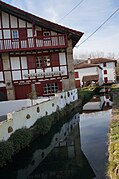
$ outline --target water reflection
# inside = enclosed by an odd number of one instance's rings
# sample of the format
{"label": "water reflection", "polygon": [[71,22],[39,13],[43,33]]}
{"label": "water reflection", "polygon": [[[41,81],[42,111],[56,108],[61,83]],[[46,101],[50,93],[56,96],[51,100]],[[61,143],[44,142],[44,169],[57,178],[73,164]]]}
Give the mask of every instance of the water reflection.
{"label": "water reflection", "polygon": [[[111,110],[107,111],[103,111],[95,113],[85,114],[80,115],[77,113],[72,119],[65,123],[63,121],[59,121],[46,136],[39,137],[29,147],[22,151],[14,157],[12,163],[8,164],[7,166],[0,170],[0,178],[3,179],[34,179],[38,178],[43,179],[54,179],[52,178],[59,179],[90,179],[94,178],[96,173],[96,178],[103,179],[104,175],[106,159],[107,146],[106,146],[108,126],[111,114]],[[81,135],[81,143],[80,140],[80,133]]]}
{"label": "water reflection", "polygon": [[81,150],[80,139],[80,135],[79,126],[78,124],[74,126],[73,126],[72,130],[65,139],[66,140],[60,140],[53,150],[49,154],[45,159],[34,171],[28,178],[34,178],[39,177],[37,178],[54,179],[92,179],[95,175],[88,162],[86,158]]}
{"label": "water reflection", "polygon": [[82,114],[80,117],[80,123],[81,141],[82,149],[88,160],[91,166],[95,172],[96,176],[97,179],[102,179],[106,178],[105,175],[106,165],[107,159],[106,155],[107,151],[107,136],[109,123],[111,116],[111,110],[107,110],[109,111],[104,111],[87,114]]}
{"label": "water reflection", "polygon": [[[77,113],[71,120],[65,123],[64,125],[62,121],[61,121],[54,126],[48,135],[39,138],[33,142],[29,148],[27,148],[19,153],[19,154],[15,156],[12,162],[2,169],[0,171],[0,178],[9,179],[17,179],[38,178],[51,178],[54,176],[53,175],[58,178],[59,178],[60,173],[63,179],[63,177],[68,178],[70,178],[74,176],[74,174],[78,173],[78,177],[80,175],[84,176],[85,172],[82,171],[82,167],[84,171],[86,168],[90,176],[94,175],[94,174],[88,162],[83,154],[81,150],[80,143],[79,122],[80,118],[79,117],[79,113]],[[57,171],[59,171],[58,173],[57,175]],[[51,168],[51,173],[50,171]]]}

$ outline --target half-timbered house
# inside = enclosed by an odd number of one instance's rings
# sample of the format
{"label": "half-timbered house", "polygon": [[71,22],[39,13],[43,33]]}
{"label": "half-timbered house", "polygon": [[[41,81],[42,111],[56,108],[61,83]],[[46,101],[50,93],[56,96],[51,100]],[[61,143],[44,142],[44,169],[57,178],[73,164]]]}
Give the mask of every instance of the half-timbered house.
{"label": "half-timbered house", "polygon": [[73,57],[73,48],[80,39],[83,34],[84,33],[74,30],[68,28],[46,20],[29,13],[5,3],[0,0],[0,100],[6,100],[23,99],[28,98],[34,91],[37,96],[53,95],[53,94],[61,91],[75,88],[74,72]]}

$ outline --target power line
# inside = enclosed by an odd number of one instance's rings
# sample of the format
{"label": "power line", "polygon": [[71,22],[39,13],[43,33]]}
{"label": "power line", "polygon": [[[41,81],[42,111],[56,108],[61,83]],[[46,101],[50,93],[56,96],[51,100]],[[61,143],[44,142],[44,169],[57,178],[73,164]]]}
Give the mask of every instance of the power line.
{"label": "power line", "polygon": [[83,41],[78,45],[74,47],[79,47],[80,46],[85,42],[97,32],[105,23],[106,25],[106,21],[107,22],[119,11],[119,7],[105,20],[94,32],[93,32]]}
{"label": "power line", "polygon": [[71,13],[73,12],[71,11],[73,11],[85,0],[82,0],[75,6],[66,14],[56,23],[59,23],[61,21]]}

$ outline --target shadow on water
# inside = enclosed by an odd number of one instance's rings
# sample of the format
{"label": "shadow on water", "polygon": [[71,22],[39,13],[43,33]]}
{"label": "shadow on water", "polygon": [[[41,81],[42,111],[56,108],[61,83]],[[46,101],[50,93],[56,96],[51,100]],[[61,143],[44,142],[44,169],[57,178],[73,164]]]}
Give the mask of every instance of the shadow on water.
{"label": "shadow on water", "polygon": [[0,170],[0,178],[3,179],[25,179],[36,178],[47,179],[60,178],[65,179],[65,178],[69,179],[72,178],[88,179],[92,179],[95,175],[91,167],[90,166],[88,161],[85,156],[81,150],[80,140],[79,119],[80,121],[79,114],[78,112],[71,120],[63,124],[61,121],[54,125],[51,130],[47,135],[38,137],[35,141],[31,143],[29,147],[23,150],[13,158],[13,162],[12,160],[7,166]]}

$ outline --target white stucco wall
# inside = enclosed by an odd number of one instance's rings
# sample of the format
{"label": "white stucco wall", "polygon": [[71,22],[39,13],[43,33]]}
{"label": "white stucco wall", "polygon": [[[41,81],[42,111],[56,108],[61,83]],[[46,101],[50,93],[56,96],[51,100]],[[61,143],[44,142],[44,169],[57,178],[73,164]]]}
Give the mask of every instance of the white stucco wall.
{"label": "white stucco wall", "polygon": [[[37,120],[37,119],[46,115],[50,115],[51,114],[57,110],[57,108],[61,109],[63,108],[68,104],[72,102],[77,100],[78,98],[77,88],[72,90],[56,94],[57,95],[53,98],[51,98],[46,101],[40,103],[39,104],[37,100],[37,104],[34,105],[29,107],[26,107],[17,111],[11,112],[7,114],[7,120],[2,122],[0,122],[0,141],[3,140],[7,140],[10,136],[12,132],[10,133],[8,133],[8,127],[12,126],[13,130],[14,133],[17,129],[23,128],[21,127],[26,127],[28,128],[32,126]],[[39,107],[39,112],[37,112],[37,110]],[[34,102],[36,102],[35,100]]]}
{"label": "white stucco wall", "polygon": [[83,76],[87,76],[90,75],[88,76],[93,75],[98,75],[98,71],[99,73],[98,68],[99,67],[89,67],[89,68],[75,69],[75,72],[78,72],[78,76],[80,77],[75,79],[80,80],[82,86],[82,82]]}
{"label": "white stucco wall", "polygon": [[107,64],[106,62],[106,67],[103,66],[103,63],[98,64],[104,69],[102,70],[107,70],[107,74],[102,73],[103,75],[103,81],[105,76],[106,77],[108,78],[108,81],[113,82],[117,81],[116,80],[116,76],[115,67],[115,62],[108,62]]}
{"label": "white stucco wall", "polygon": [[103,76],[102,71],[103,73],[102,69],[98,68],[99,80],[99,85],[100,87],[103,83]]}

